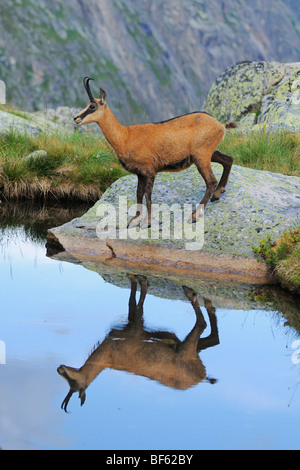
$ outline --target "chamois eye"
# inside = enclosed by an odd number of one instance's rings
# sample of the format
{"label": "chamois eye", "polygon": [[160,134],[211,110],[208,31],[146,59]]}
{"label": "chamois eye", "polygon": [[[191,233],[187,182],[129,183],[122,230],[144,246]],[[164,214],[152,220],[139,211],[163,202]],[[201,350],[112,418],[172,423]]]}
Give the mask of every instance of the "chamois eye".
{"label": "chamois eye", "polygon": [[95,108],[96,110],[96,106],[93,102],[91,105],[90,103],[90,109],[94,110]]}

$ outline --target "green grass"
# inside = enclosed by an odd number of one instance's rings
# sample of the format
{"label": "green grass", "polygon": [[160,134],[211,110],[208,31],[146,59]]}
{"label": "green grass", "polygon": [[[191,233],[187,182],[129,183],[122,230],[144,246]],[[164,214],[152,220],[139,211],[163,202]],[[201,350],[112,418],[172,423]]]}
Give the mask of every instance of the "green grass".
{"label": "green grass", "polygon": [[285,259],[279,262],[277,268],[278,275],[282,281],[283,284],[288,287],[292,286],[291,290],[295,291],[300,295],[300,241],[295,246],[291,254]]}
{"label": "green grass", "polygon": [[[18,134],[12,131],[0,137],[0,189],[6,199],[26,197],[53,196],[59,199],[69,196],[84,200],[97,200],[104,191],[117,179],[126,174],[115,155],[103,138],[75,133],[66,135],[42,133],[36,136]],[[38,158],[26,158],[31,153],[37,150],[45,150],[48,155]]]}
{"label": "green grass", "polygon": [[280,133],[281,132],[271,134],[263,132],[243,133],[228,131],[223,142],[220,144],[219,149],[223,152],[233,156],[235,164],[259,170],[271,171],[288,175],[300,176],[300,135],[296,134]]}
{"label": "green grass", "polygon": [[[116,155],[103,138],[78,132],[63,134],[44,133],[34,136],[22,134],[13,131],[0,137],[0,191],[5,199],[27,198],[31,199],[52,196],[58,199],[73,198],[94,201],[116,180],[127,173],[120,164]],[[221,151],[233,156],[235,164],[261,170],[271,171],[289,175],[300,176],[300,135],[279,133],[269,134],[263,132],[246,134],[229,130],[219,147]],[[31,153],[37,150],[45,150],[48,155],[40,158],[32,159],[25,158]]]}

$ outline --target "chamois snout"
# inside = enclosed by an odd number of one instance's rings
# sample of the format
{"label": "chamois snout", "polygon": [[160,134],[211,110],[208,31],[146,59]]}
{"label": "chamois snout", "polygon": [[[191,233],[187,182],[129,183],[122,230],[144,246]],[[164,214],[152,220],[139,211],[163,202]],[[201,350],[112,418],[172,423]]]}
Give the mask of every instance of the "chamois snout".
{"label": "chamois snout", "polygon": [[74,117],[74,121],[77,125],[78,124],[81,122],[81,119],[79,115],[78,115]]}

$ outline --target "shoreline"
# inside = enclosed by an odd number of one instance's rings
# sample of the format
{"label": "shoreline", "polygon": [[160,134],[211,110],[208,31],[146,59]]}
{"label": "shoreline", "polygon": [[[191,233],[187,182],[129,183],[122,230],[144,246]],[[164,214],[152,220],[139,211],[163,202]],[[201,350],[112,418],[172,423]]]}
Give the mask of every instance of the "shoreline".
{"label": "shoreline", "polygon": [[135,243],[109,239],[103,240],[93,237],[87,238],[60,232],[59,227],[48,230],[47,236],[47,256],[61,259],[82,262],[92,261],[97,262],[109,262],[115,265],[127,266],[131,269],[153,269],[162,273],[171,271],[180,275],[196,276],[229,280],[237,283],[241,282],[260,285],[274,283],[274,278],[269,272],[265,262],[252,258],[223,254],[218,254],[202,251],[188,252],[184,250]]}

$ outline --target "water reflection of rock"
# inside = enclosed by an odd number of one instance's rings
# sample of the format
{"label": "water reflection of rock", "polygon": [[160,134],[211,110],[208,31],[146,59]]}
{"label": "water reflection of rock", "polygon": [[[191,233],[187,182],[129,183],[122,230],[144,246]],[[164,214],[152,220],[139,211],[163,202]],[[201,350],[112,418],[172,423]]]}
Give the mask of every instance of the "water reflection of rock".
{"label": "water reflection of rock", "polygon": [[[184,294],[193,307],[196,317],[195,325],[183,341],[180,341],[174,333],[166,331],[145,330],[143,318],[143,307],[148,289],[147,277],[128,274],[131,286],[129,302],[128,323],[121,328],[113,328],[102,343],[98,345],[81,368],[77,369],[62,364],[58,369],[58,373],[69,382],[70,389],[62,404],[62,408],[67,412],[67,406],[73,393],[78,392],[82,406],[86,397],[85,391],[92,381],[106,368],[128,372],[158,381],[164,385],[178,389],[184,390],[205,380],[215,384],[216,380],[207,376],[206,370],[199,356],[199,351],[219,344],[219,339],[215,309],[210,300],[204,298],[204,304],[207,311],[210,325],[210,334],[202,339],[201,336],[207,327],[206,323],[199,305],[197,295],[193,289],[183,285]],[[138,285],[140,283],[140,296],[137,303],[136,297]]]}
{"label": "water reflection of rock", "polygon": [[6,202],[2,202],[0,197],[0,214],[1,228],[22,226],[32,240],[44,242],[49,227],[63,224],[71,220],[84,214],[91,205],[87,203],[61,203],[56,202],[48,203],[23,200]]}

